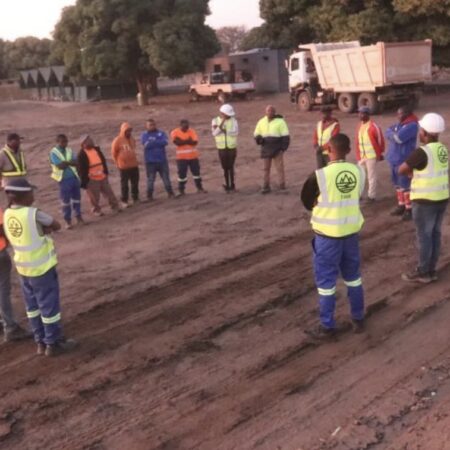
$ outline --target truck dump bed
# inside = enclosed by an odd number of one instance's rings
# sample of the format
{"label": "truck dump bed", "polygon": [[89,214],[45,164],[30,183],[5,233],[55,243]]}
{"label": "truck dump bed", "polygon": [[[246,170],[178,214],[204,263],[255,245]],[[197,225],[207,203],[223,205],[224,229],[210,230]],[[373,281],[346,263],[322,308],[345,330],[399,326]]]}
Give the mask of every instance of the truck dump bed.
{"label": "truck dump bed", "polygon": [[431,54],[432,44],[431,40],[401,43],[388,43],[380,42],[374,45],[362,46],[356,41],[343,43],[315,44],[301,45],[300,48],[310,50],[312,55],[319,81],[323,89],[331,89],[337,92],[374,92],[377,88],[385,86],[420,83],[431,80],[431,69],[432,63]]}

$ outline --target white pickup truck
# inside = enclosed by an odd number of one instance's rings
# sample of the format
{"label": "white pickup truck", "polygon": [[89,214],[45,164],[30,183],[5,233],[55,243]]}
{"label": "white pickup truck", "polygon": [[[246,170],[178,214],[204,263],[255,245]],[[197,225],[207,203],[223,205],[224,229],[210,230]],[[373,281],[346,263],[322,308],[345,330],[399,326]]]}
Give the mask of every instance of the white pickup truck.
{"label": "white pickup truck", "polygon": [[233,98],[237,98],[248,99],[255,90],[255,86],[252,80],[245,81],[229,82],[229,76],[224,72],[217,72],[204,75],[201,82],[191,85],[189,91],[191,95],[191,100],[196,102],[203,98],[214,98],[223,103],[225,103]]}
{"label": "white pickup truck", "polygon": [[337,104],[342,112],[354,112],[357,107],[368,106],[373,113],[382,111],[384,105],[391,102],[410,102],[413,106],[418,103],[424,87],[424,83],[431,80],[431,63],[432,41],[426,41],[388,43],[380,42],[374,45],[362,46],[359,41],[300,45],[299,51],[291,55],[288,64],[291,101],[297,104],[301,110],[308,111],[315,105]]}

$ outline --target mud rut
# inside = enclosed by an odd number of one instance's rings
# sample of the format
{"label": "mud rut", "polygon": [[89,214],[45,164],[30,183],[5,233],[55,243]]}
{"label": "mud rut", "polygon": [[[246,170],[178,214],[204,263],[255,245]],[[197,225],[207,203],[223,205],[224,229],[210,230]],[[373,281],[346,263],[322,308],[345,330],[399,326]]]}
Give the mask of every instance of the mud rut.
{"label": "mud rut", "polygon": [[[39,449],[43,448],[126,449],[354,449],[445,449],[445,439],[439,441],[443,446],[432,446],[427,438],[420,435],[421,426],[449,434],[450,422],[446,412],[450,403],[450,330],[445,320],[450,312],[450,287],[444,281],[427,288],[406,286],[398,282],[399,270],[383,269],[383,261],[410,252],[411,243],[399,237],[403,226],[395,221],[387,228],[385,216],[376,213],[387,208],[382,204],[365,215],[371,225],[363,237],[364,277],[370,318],[367,333],[359,337],[350,334],[344,286],[340,287],[338,315],[344,330],[336,342],[320,344],[310,341],[303,331],[316,323],[316,296],[310,261],[310,232],[290,236],[236,258],[153,288],[133,298],[104,304],[74,318],[67,328],[81,339],[83,344],[78,353],[65,359],[65,365],[32,356],[24,348],[1,346],[0,356],[6,363],[0,369],[0,425],[10,429],[0,442],[1,448]],[[449,258],[443,260],[443,279],[450,274]]]}

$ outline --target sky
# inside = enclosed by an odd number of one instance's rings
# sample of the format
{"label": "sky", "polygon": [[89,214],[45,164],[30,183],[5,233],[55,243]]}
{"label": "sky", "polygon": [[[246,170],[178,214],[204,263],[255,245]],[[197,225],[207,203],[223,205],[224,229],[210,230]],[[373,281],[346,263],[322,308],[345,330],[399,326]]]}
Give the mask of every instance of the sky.
{"label": "sky", "polygon": [[[13,40],[21,36],[26,36],[49,37],[54,27],[58,20],[63,7],[74,4],[76,0],[13,0],[6,2],[6,0],[0,0],[2,4],[0,16],[0,38],[9,40]],[[223,26],[244,25],[250,28],[258,25],[262,22],[259,16],[259,0],[210,0],[210,7],[213,14],[207,18],[207,23],[214,28],[218,28]],[[7,2],[7,6],[3,4]]]}

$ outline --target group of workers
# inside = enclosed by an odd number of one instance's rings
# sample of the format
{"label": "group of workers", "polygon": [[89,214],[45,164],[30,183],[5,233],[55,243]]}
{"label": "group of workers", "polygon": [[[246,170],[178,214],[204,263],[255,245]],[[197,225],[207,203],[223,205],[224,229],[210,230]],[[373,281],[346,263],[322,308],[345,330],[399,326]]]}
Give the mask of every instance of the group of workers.
{"label": "group of workers", "polygon": [[[313,138],[318,170],[309,177],[303,187],[301,198],[305,207],[312,212],[311,224],[315,235],[313,243],[315,276],[320,300],[320,326],[311,333],[318,338],[333,336],[337,329],[334,318],[337,276],[341,273],[347,286],[355,332],[364,330],[364,296],[360,268],[359,235],[364,220],[359,206],[368,179],[368,194],[364,201],[372,204],[377,198],[377,164],[384,159],[385,141],[381,128],[371,119],[369,108],[362,107],[359,111],[360,122],[356,134],[357,165],[345,161],[351,148],[350,139],[341,132],[339,121],[333,116],[331,107],[322,107],[322,118],[317,125]],[[76,341],[66,338],[62,332],[56,252],[50,234],[61,229],[59,222],[34,206],[33,187],[27,179],[27,168],[19,134],[9,134],[6,145],[0,152],[0,170],[3,188],[8,198],[8,206],[0,218],[0,309],[5,341],[18,340],[32,336],[17,324],[12,311],[10,295],[11,262],[7,250],[8,242],[14,250],[14,262],[19,275],[28,316],[38,353],[53,356],[70,351],[77,346]],[[440,230],[448,200],[448,150],[438,139],[445,128],[444,118],[434,113],[427,114],[420,122],[408,107],[398,110],[398,122],[386,131],[389,160],[398,203],[393,213],[406,220],[415,219],[420,250],[419,263],[415,271],[402,275],[405,281],[428,283],[437,279],[436,269],[440,247]],[[85,189],[95,215],[103,215],[100,203],[101,194],[105,197],[113,211],[119,212],[133,203],[140,202],[137,145],[131,124],[123,123],[111,149],[112,158],[120,173],[121,199],[117,199],[109,182],[106,158],[91,136],[85,135],[80,140],[80,149],[77,155],[70,147],[66,135],[58,135],[55,146],[50,152],[51,177],[58,183],[63,215],[67,230],[84,223],[81,206],[81,189]],[[190,170],[198,193],[206,193],[202,182],[198,148],[199,136],[187,120],[182,120],[179,126],[168,135],[157,127],[154,119],[146,121],[146,130],[141,136],[147,179],[147,201],[153,201],[156,176],[160,175],[169,198],[184,196]],[[277,170],[280,191],[286,189],[284,154],[290,146],[289,130],[285,120],[269,105],[254,131],[255,143],[260,146],[264,172],[262,194],[271,193],[271,165]],[[225,193],[236,191],[235,165],[237,154],[239,128],[234,108],[225,103],[210,125],[223,171]],[[175,145],[178,176],[178,194],[173,191],[166,148],[170,141]],[[417,133],[423,146],[416,149]]]}

